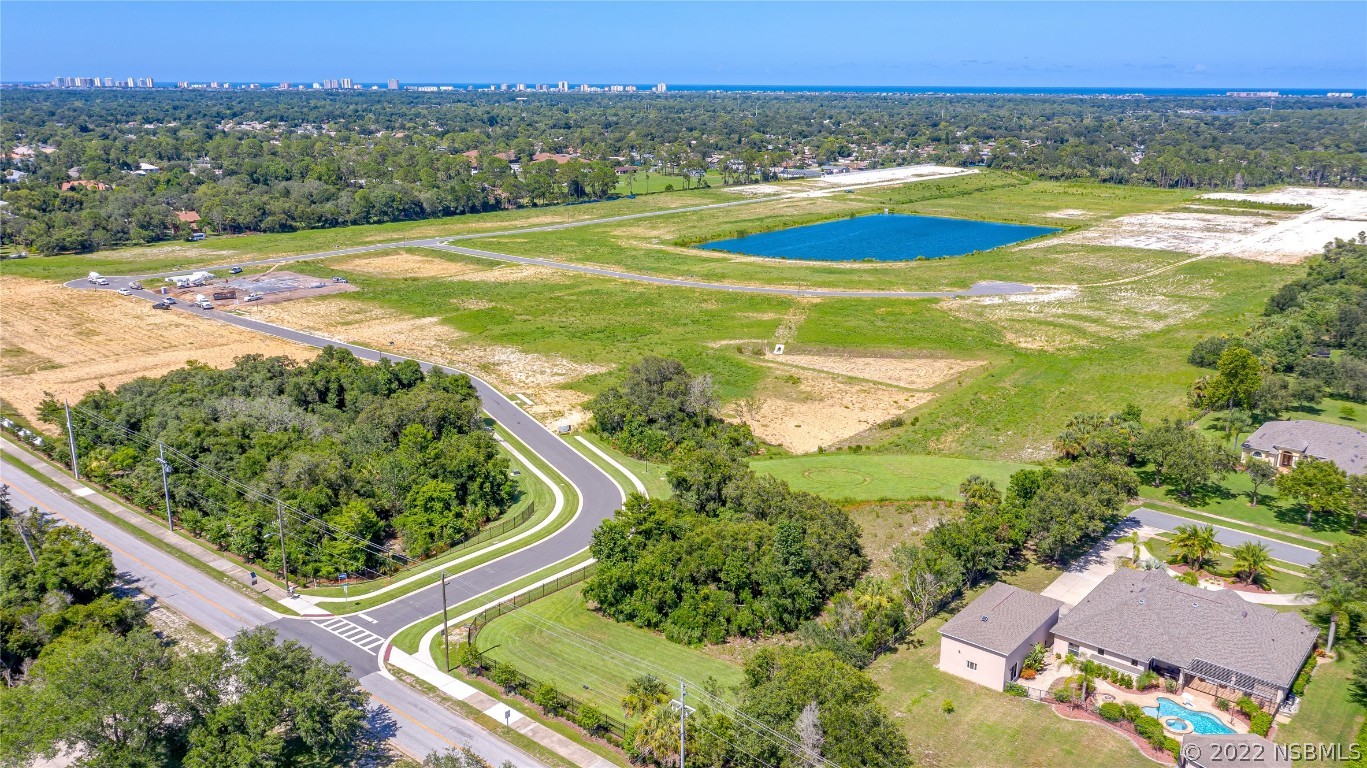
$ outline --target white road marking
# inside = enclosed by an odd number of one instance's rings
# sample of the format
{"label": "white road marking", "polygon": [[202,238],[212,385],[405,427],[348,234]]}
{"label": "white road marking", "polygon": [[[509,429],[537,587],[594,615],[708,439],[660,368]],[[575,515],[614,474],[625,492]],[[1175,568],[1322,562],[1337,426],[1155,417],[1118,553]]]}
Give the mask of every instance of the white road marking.
{"label": "white road marking", "polygon": [[364,613],[357,613],[356,616],[369,622],[373,624],[378,622],[376,620]]}
{"label": "white road marking", "polygon": [[384,639],[343,618],[337,617],[324,622],[315,622],[318,626],[360,648],[371,653],[376,653],[384,643]]}

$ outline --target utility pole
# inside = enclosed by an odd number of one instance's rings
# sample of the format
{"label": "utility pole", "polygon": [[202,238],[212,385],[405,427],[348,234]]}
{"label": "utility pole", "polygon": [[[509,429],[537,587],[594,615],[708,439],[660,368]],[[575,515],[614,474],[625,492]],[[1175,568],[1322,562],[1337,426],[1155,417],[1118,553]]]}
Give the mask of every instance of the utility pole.
{"label": "utility pole", "polygon": [[169,489],[168,476],[170,472],[170,466],[164,457],[164,443],[158,442],[159,454],[158,461],[161,467],[168,526],[168,530],[173,530],[172,509],[169,494]]}
{"label": "utility pole", "polygon": [[71,411],[68,401],[64,401],[66,424],[70,450],[72,471],[76,480],[80,480],[77,450],[76,443],[72,426]]}
{"label": "utility pole", "polygon": [[687,710],[686,699],[686,683],[680,678],[680,747],[679,764],[680,768],[685,768],[686,723]]}
{"label": "utility pole", "polygon": [[281,550],[282,566],[282,573],[287,591],[287,595],[291,593],[288,574],[285,545],[285,535],[282,502],[277,498],[277,516],[279,533]]}
{"label": "utility pole", "polygon": [[442,631],[445,655],[445,671],[449,672],[451,668],[450,662],[449,631],[447,608],[446,577],[445,571],[443,569],[440,574],[441,580],[441,587],[443,607],[443,618]]}
{"label": "utility pole", "polygon": [[39,564],[27,536],[25,528],[26,516],[15,515],[15,525],[20,535],[26,549],[35,567]]}

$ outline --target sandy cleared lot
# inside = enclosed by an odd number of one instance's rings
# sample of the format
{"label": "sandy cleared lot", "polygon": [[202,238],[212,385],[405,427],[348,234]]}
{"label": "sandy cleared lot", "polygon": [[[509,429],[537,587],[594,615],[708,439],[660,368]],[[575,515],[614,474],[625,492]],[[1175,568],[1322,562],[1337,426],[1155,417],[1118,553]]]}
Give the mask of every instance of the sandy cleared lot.
{"label": "sandy cleared lot", "polygon": [[107,292],[80,292],[42,281],[0,276],[0,395],[30,420],[45,391],[73,401],[102,384],[111,388],[141,376],[158,376],[192,360],[216,367],[228,367],[236,357],[247,354],[286,355],[299,360],[311,360],[317,350],[176,312],[154,311],[148,302]]}
{"label": "sandy cleared lot", "polygon": [[976,169],[969,169],[945,166],[929,165],[908,166],[860,171],[822,176],[818,181],[824,184],[836,186],[848,186],[893,183],[976,173]]}
{"label": "sandy cleared lot", "polygon": [[487,265],[480,265],[451,261],[427,254],[416,254],[405,251],[398,253],[349,259],[333,262],[334,267],[363,274],[389,278],[439,278],[463,275],[473,272],[488,271],[491,267]]}
{"label": "sandy cleared lot", "polygon": [[1315,207],[1303,213],[1245,210],[1227,213],[1187,211],[1162,212],[1130,215],[1053,239],[1049,243],[1070,242],[1186,252],[1202,256],[1230,256],[1277,263],[1295,263],[1320,251],[1324,244],[1336,238],[1348,239],[1367,229],[1367,191],[1324,188],[1287,188],[1279,191],[1247,194],[1223,193],[1207,195],[1206,200],[1236,199],[1270,203],[1308,204]]}
{"label": "sandy cleared lot", "polygon": [[786,353],[780,356],[770,356],[772,362],[876,381],[912,389],[929,389],[965,371],[982,365],[985,361],[928,358],[895,358],[798,354]]}
{"label": "sandy cleared lot", "polygon": [[544,423],[580,423],[586,416],[579,407],[587,398],[582,394],[563,389],[564,385],[589,375],[605,371],[606,367],[576,363],[561,357],[531,353],[509,346],[462,343],[463,333],[435,318],[419,318],[345,299],[324,298],[319,300],[300,301],[249,308],[242,313],[254,318],[333,339],[362,345],[428,361],[441,363],[476,374],[509,396],[522,393],[533,403],[525,408]]}
{"label": "sandy cleared lot", "polygon": [[931,399],[933,395],[816,371],[798,370],[790,367],[771,365],[775,375],[760,385],[754,397],[729,404],[722,412],[730,420],[747,423],[758,437],[767,442],[780,445],[797,453],[811,452],[822,446],[832,446]]}
{"label": "sandy cleared lot", "polygon": [[1110,340],[1129,340],[1188,320],[1202,311],[1219,292],[1213,281],[1172,273],[1166,273],[1130,283],[1079,288],[1069,287],[1012,296],[980,297],[941,302],[937,306],[974,322],[987,323],[1000,329],[1008,342],[1022,348],[1055,351],[1094,346]]}

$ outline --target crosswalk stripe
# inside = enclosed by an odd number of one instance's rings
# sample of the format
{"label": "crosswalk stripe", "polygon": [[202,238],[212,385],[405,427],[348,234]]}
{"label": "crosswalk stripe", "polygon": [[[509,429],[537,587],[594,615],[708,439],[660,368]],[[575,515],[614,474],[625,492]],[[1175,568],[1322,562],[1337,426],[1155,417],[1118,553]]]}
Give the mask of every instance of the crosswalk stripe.
{"label": "crosswalk stripe", "polygon": [[335,617],[325,622],[314,622],[319,626],[327,631],[368,652],[373,652],[385,642],[383,638],[341,617]]}

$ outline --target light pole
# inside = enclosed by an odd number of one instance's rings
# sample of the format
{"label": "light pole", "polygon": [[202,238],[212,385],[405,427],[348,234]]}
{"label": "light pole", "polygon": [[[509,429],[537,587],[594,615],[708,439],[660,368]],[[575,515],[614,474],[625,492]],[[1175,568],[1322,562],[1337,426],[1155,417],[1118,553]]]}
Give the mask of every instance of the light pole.
{"label": "light pole", "polygon": [[164,457],[164,444],[158,442],[159,456],[157,460],[161,467],[164,493],[168,526],[168,530],[173,530],[173,526],[171,502],[169,495],[169,489],[168,476],[171,471],[171,467]]}

